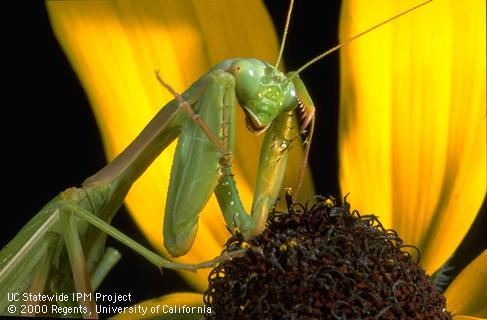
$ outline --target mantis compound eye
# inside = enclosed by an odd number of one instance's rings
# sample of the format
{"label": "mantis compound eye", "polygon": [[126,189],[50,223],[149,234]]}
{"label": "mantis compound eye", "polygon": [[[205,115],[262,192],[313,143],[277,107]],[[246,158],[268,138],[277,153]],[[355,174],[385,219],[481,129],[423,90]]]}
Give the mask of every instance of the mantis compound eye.
{"label": "mantis compound eye", "polygon": [[257,97],[261,88],[261,80],[264,75],[265,70],[268,66],[261,61],[254,59],[239,59],[231,65],[229,72],[235,77],[236,85],[236,95],[240,104],[247,105],[252,100]]}

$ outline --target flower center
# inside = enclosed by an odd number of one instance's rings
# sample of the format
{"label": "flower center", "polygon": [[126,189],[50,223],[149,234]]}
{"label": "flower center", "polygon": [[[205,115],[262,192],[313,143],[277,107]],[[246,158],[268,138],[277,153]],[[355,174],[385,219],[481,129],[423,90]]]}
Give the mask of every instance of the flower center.
{"label": "flower center", "polygon": [[343,206],[335,206],[334,201],[327,199],[307,208],[299,204],[292,205],[288,213],[282,214],[276,213],[271,216],[266,230],[256,239],[246,242],[236,235],[227,242],[225,251],[246,249],[243,256],[222,262],[209,275],[209,286],[204,296],[205,302],[212,309],[212,313],[206,316],[210,319],[426,319],[451,319],[450,313],[445,310],[445,297],[438,292],[430,278],[407,251],[402,250],[405,246],[394,230],[385,229],[375,215],[361,215],[356,211],[351,211],[345,199]]}

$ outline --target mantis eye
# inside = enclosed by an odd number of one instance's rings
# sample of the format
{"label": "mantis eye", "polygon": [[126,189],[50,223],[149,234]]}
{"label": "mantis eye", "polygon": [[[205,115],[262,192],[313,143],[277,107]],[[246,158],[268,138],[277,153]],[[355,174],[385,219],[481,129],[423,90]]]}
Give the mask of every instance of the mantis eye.
{"label": "mantis eye", "polygon": [[233,63],[229,71],[235,77],[236,83],[236,95],[239,102],[242,106],[247,106],[251,100],[255,98],[258,94],[261,88],[261,79],[264,74],[264,71],[267,66],[263,62],[253,59],[240,59]]}

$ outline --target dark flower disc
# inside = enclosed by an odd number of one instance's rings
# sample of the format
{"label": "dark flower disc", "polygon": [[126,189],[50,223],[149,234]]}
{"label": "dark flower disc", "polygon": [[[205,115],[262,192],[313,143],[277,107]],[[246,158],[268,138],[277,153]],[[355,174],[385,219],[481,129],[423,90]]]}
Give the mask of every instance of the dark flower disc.
{"label": "dark flower disc", "polygon": [[209,286],[204,296],[205,304],[211,308],[212,312],[206,316],[210,319],[452,319],[450,313],[445,310],[445,297],[438,292],[430,278],[405,249],[405,245],[394,230],[385,229],[375,215],[360,215],[358,211],[351,211],[346,199],[343,205],[337,207],[331,198],[320,198],[311,208],[298,204],[290,205],[288,213],[274,213],[269,219],[268,226],[260,236],[246,243],[238,233],[226,243],[225,252],[246,249],[241,256],[222,262],[209,274]]}

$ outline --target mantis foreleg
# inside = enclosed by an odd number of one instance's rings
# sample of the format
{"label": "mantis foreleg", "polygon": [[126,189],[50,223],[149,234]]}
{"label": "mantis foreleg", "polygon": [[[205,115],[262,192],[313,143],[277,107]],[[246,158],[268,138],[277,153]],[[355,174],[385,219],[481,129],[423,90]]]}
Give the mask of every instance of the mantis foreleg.
{"label": "mantis foreleg", "polygon": [[[208,129],[212,132],[227,151],[224,155],[208,136],[206,132],[195,122],[188,123],[181,133],[175,155],[171,172],[171,179],[167,199],[164,226],[164,245],[172,255],[177,256],[184,254],[190,249],[196,235],[199,214],[218,184],[219,176],[225,175],[224,169],[230,166],[228,159],[235,146],[235,114],[237,104],[235,94],[235,80],[230,74],[216,69],[209,76],[203,93],[194,108],[198,111],[198,115]],[[233,218],[237,209],[242,216],[246,216],[239,198],[231,212]],[[222,207],[225,217],[228,208]],[[225,198],[229,197],[225,193]]]}
{"label": "mantis foreleg", "polygon": [[255,194],[252,206],[252,216],[256,222],[256,227],[247,234],[243,235],[247,237],[254,237],[260,234],[264,230],[267,220],[268,215],[272,210],[281,189],[287,162],[288,152],[292,142],[298,135],[298,128],[296,128],[296,122],[294,118],[294,112],[291,111],[280,114],[267,131],[262,147],[259,163],[259,169],[256,183]]}

